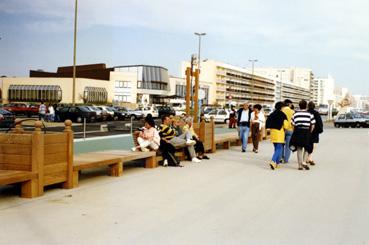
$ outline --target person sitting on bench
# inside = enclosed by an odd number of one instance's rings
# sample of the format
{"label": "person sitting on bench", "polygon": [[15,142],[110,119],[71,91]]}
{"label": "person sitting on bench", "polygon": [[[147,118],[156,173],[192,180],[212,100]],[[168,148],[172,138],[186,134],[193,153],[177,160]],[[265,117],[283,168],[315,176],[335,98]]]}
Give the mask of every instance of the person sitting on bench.
{"label": "person sitting on bench", "polygon": [[191,117],[186,117],[185,122],[185,124],[182,129],[183,132],[186,136],[187,137],[195,141],[196,142],[194,146],[195,150],[195,151],[197,154],[197,158],[202,159],[209,159],[209,157],[205,155],[205,151],[203,143],[200,139],[199,137],[194,130],[193,125],[193,118]]}
{"label": "person sitting on bench", "polygon": [[156,128],[155,127],[155,123],[152,117],[146,117],[145,120],[145,125],[142,129],[142,130],[139,134],[137,141],[139,145],[135,147],[132,148],[132,151],[136,151],[137,149],[141,149],[141,151],[146,152],[151,150],[149,149],[151,149],[155,151],[159,149],[160,143],[160,137],[158,132]]}
{"label": "person sitting on bench", "polygon": [[[175,130],[171,127],[171,119],[167,116],[163,116],[162,121],[162,125],[160,126],[160,130],[159,134],[161,138],[161,144],[164,143],[163,147],[160,147],[163,153],[163,156],[165,156],[165,152],[167,152],[167,148],[165,143],[169,143],[171,145],[175,147],[187,147],[188,150],[191,157],[192,162],[196,162],[197,163],[202,162],[196,156],[194,145],[196,142],[192,140],[189,140],[185,139],[185,135],[181,135],[181,137],[177,137],[176,134]],[[168,163],[165,158],[163,166],[167,165]]]}

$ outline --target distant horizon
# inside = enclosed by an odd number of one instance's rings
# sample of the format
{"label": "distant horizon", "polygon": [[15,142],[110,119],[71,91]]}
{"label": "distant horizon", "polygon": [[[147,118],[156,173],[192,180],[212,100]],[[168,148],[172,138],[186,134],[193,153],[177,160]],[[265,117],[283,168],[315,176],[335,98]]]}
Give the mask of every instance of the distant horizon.
{"label": "distant horizon", "polygon": [[[338,86],[348,88],[351,94],[369,95],[369,28],[369,24],[366,11],[369,7],[369,2],[362,0],[353,0],[349,3],[342,0],[327,0],[323,2],[318,0],[302,1],[286,4],[269,0],[261,2],[250,0],[228,2],[204,0],[202,1],[188,0],[127,1],[111,0],[104,2],[92,0],[87,4],[80,0],[78,10],[77,64],[104,63],[110,66],[141,64],[162,66],[168,69],[170,75],[180,76],[181,61],[190,59],[191,54],[197,54],[198,40],[194,32],[207,32],[202,39],[201,58],[214,60],[250,69],[251,65],[248,59],[259,59],[254,67],[298,67],[312,69],[315,78],[324,78],[330,74]],[[13,76],[29,76],[29,70],[56,71],[57,67],[72,65],[73,43],[74,1],[51,0],[46,2],[42,1],[3,0],[0,4],[0,75]]]}

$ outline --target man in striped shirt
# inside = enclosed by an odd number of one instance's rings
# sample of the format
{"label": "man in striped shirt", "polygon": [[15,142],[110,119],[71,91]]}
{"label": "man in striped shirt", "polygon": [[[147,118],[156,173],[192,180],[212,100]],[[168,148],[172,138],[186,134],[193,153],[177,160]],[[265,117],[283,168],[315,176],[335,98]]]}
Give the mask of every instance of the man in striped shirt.
{"label": "man in striped shirt", "polygon": [[293,135],[291,139],[290,145],[293,149],[297,150],[298,165],[298,169],[301,170],[305,169],[306,170],[310,170],[306,163],[309,149],[310,145],[310,141],[311,133],[314,128],[315,122],[315,118],[311,113],[307,111],[307,101],[301,100],[299,103],[299,107],[300,109],[295,112],[292,118],[292,124],[294,127],[294,131]]}

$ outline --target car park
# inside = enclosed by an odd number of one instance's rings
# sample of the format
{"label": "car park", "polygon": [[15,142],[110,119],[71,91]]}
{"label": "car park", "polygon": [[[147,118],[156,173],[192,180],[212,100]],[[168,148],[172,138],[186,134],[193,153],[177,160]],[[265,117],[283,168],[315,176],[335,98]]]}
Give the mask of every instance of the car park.
{"label": "car park", "polygon": [[15,116],[13,113],[3,109],[0,109],[0,128],[10,128],[14,126],[16,117]]}
{"label": "car park", "polygon": [[96,107],[102,111],[102,113],[106,115],[106,119],[109,120],[113,120],[114,118],[114,112],[110,107],[106,106],[94,106]]}
{"label": "car park", "polygon": [[104,121],[106,120],[108,116],[107,113],[100,109],[94,106],[86,106],[87,109],[91,111],[96,113],[96,120],[99,121]]}
{"label": "car park", "polygon": [[334,120],[334,126],[338,128],[341,127],[346,127],[344,128],[353,127],[351,128],[358,127],[369,127],[369,119],[362,115],[357,113],[347,113],[343,114],[338,114]]}
{"label": "car park", "polygon": [[121,110],[121,111],[118,109],[114,107],[110,107],[110,108],[114,113],[114,120],[125,120],[126,116],[127,118],[127,113],[125,111]]}
{"label": "car park", "polygon": [[211,118],[212,116],[214,120],[214,122],[219,123],[224,123],[228,124],[229,122],[229,118],[230,114],[228,110],[224,109],[215,109],[209,112],[209,113],[204,115],[205,119],[205,121],[209,122]]}
{"label": "car park", "polygon": [[62,107],[58,108],[58,116],[60,120],[60,121],[64,121],[68,119],[72,120],[73,122],[82,123],[85,117],[87,122],[95,122],[96,120],[96,113],[95,111],[91,111],[87,106],[65,106],[67,107]]}

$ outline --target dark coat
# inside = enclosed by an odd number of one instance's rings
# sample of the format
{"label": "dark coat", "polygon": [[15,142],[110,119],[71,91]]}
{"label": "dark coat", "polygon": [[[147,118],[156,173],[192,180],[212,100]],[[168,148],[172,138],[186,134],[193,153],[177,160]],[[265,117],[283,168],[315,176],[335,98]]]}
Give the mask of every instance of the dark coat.
{"label": "dark coat", "polygon": [[[245,109],[241,108],[237,111],[237,125],[240,126],[240,122],[242,113],[242,111]],[[250,127],[251,114],[252,112],[249,108],[248,111],[248,122],[247,120],[246,125],[241,125],[244,126]]]}

